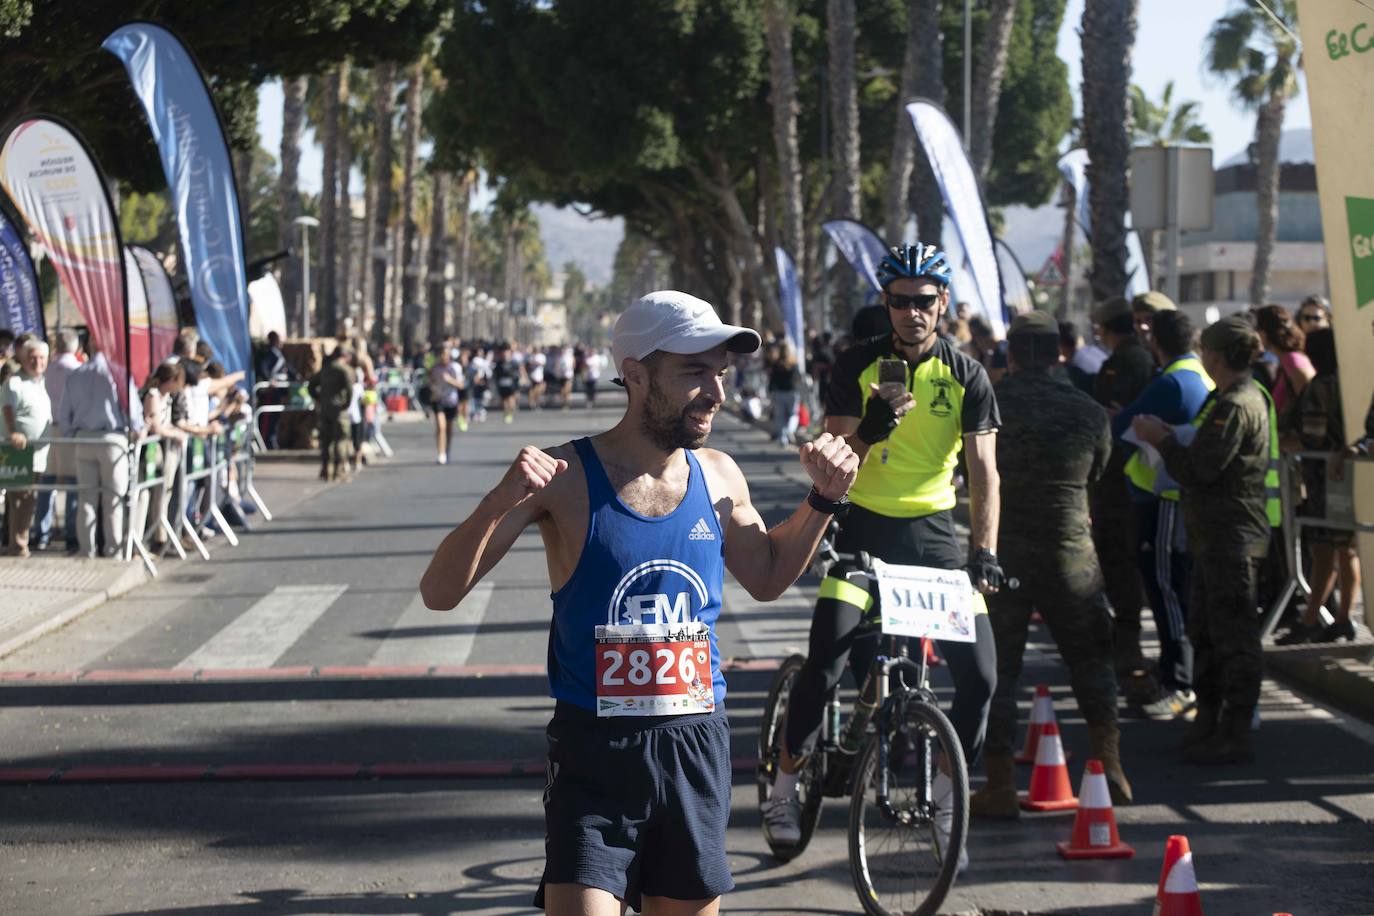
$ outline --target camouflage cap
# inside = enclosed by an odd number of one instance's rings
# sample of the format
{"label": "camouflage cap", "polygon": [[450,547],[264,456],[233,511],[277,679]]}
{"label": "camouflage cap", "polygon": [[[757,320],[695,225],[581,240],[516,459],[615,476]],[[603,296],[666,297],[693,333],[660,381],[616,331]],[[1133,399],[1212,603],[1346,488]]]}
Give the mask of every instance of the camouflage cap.
{"label": "camouflage cap", "polygon": [[1092,318],[1095,324],[1105,324],[1116,319],[1133,316],[1131,304],[1121,297],[1112,297],[1097,305],[1092,313]]}
{"label": "camouflage cap", "polygon": [[1202,332],[1201,341],[1203,348],[1213,351],[1222,351],[1234,343],[1244,340],[1251,340],[1258,346],[1258,332],[1244,315],[1236,314],[1222,319],[1212,324]]}
{"label": "camouflage cap", "polygon": [[1041,334],[1057,336],[1059,332],[1058,323],[1052,316],[1045,312],[1036,310],[1017,315],[1012,322],[1008,331],[1008,337],[1024,334]]}
{"label": "camouflage cap", "polygon": [[1165,311],[1177,311],[1177,306],[1168,296],[1158,290],[1151,290],[1133,297],[1131,304],[1132,309],[1136,311],[1147,311],[1154,313]]}

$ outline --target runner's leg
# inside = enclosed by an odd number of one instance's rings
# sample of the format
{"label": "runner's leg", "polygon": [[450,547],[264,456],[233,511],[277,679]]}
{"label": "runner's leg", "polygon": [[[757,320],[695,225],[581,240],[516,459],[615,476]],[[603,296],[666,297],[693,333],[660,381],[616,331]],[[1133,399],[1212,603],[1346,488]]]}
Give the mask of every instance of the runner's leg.
{"label": "runner's leg", "polygon": [[607,891],[578,884],[546,884],[544,888],[544,908],[548,916],[624,916],[629,907]]}

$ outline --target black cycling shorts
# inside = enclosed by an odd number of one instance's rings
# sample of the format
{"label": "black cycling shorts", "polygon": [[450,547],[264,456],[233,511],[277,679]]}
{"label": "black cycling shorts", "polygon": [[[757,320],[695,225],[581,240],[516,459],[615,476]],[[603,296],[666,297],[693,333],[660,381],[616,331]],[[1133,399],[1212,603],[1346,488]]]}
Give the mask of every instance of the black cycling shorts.
{"label": "black cycling shorts", "polygon": [[544,884],[572,883],[602,889],[639,911],[642,895],[699,901],[720,896],[734,889],[725,848],[731,790],[730,733],[725,710],[699,716],[603,719],[584,709],[560,701],[548,728],[548,772],[544,798],[546,825],[546,867],[533,905],[544,907]]}

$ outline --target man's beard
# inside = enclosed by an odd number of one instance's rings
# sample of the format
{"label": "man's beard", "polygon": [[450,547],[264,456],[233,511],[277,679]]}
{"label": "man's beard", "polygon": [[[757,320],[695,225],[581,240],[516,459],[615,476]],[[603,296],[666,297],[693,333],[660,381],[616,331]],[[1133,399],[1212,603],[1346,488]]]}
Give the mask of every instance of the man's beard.
{"label": "man's beard", "polygon": [[894,324],[893,331],[893,336],[903,347],[913,348],[921,346],[935,333],[937,325],[933,324],[929,325],[924,334],[915,339],[908,339],[902,336]]}
{"label": "man's beard", "polygon": [[709,436],[709,431],[700,433],[692,427],[687,415],[696,402],[691,402],[678,411],[674,411],[668,399],[651,374],[642,420],[643,430],[653,444],[666,452],[672,452],[680,448],[697,449],[704,446]]}

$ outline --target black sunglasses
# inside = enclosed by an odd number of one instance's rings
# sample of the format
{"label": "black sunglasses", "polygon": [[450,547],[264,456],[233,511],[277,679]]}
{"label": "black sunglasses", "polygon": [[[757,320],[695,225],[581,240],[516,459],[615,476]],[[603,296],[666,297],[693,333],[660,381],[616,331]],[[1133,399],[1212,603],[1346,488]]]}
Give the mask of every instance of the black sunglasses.
{"label": "black sunglasses", "polygon": [[1323,320],[1323,315],[1316,313],[1304,313],[1299,316],[1299,321],[1306,322],[1317,322]]}
{"label": "black sunglasses", "polygon": [[914,308],[920,311],[929,311],[939,303],[940,294],[921,294],[908,296],[891,293],[886,293],[886,299],[888,307],[900,310],[908,310]]}

